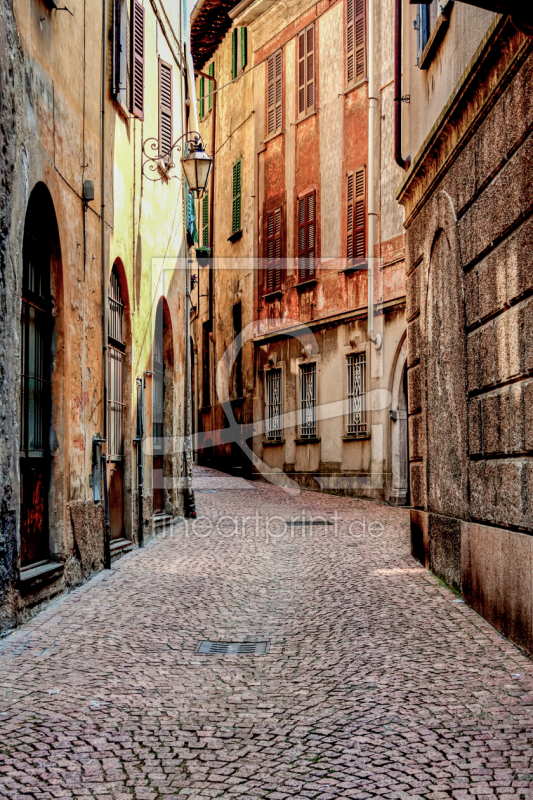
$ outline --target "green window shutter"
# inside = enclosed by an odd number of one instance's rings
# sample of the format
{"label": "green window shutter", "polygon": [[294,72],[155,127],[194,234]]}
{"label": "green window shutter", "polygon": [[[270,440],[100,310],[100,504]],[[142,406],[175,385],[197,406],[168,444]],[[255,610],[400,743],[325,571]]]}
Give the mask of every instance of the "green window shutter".
{"label": "green window shutter", "polygon": [[[213,97],[212,93],[214,88],[214,84],[213,81],[209,81],[209,92],[208,105],[208,109],[211,110],[213,106]],[[209,69],[208,71],[210,76],[214,77],[214,61],[209,65]]]}
{"label": "green window shutter", "polygon": [[232,226],[232,234],[240,230],[241,230],[241,159],[233,165],[233,203]]}
{"label": "green window shutter", "polygon": [[200,97],[199,112],[200,118],[204,118],[205,110],[204,95],[205,91],[204,85],[205,86],[204,78],[200,78]]}
{"label": "green window shutter", "polygon": [[202,247],[209,247],[209,204],[208,193],[206,193],[202,200]]}
{"label": "green window shutter", "polygon": [[241,68],[244,69],[247,64],[247,28],[242,26],[240,30],[241,32]]}
{"label": "green window shutter", "polygon": [[234,28],[232,32],[232,79],[235,79],[237,76],[237,35],[238,33],[237,28]]}

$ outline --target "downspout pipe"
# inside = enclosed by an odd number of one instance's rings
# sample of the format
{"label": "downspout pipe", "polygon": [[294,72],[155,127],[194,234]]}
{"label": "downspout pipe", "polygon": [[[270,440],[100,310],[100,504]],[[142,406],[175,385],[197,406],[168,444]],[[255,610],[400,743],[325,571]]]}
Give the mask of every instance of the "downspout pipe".
{"label": "downspout pipe", "polygon": [[106,258],[105,204],[105,125],[106,119],[105,115],[107,80],[106,76],[107,32],[107,5],[106,0],[102,0],[102,21],[101,110],[101,246],[102,290],[102,327],[103,345],[102,349],[103,357],[103,440],[106,452],[102,454],[102,478],[104,482],[104,509],[105,513],[104,532],[104,569],[110,569],[111,565],[110,540],[110,525],[107,480],[107,412],[108,383],[107,368],[107,346],[108,332],[107,309],[107,290],[108,280]]}
{"label": "downspout pipe", "polygon": [[412,163],[409,155],[405,161],[402,157],[402,0],[395,0],[395,74],[394,89],[395,117],[394,156],[396,164],[403,169],[407,171]]}
{"label": "downspout pipe", "polygon": [[368,188],[367,195],[367,286],[368,295],[367,300],[368,309],[367,326],[367,337],[379,350],[382,344],[380,332],[376,337],[373,330],[374,314],[374,281],[376,213],[375,200],[376,196],[375,181],[376,121],[379,101],[375,95],[375,67],[374,63],[375,49],[375,11],[374,0],[368,0],[368,144],[367,177]]}

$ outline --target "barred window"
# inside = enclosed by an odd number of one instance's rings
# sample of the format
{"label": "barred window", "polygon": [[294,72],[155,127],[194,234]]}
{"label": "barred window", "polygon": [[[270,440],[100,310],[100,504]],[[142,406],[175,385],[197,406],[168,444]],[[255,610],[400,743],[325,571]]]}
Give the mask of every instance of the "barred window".
{"label": "barred window", "polygon": [[311,363],[300,366],[300,389],[301,411],[301,428],[300,433],[302,438],[311,438],[316,437],[317,428],[316,425],[316,363]]}
{"label": "barred window", "polygon": [[266,379],[267,387],[267,406],[266,435],[268,439],[277,439],[281,438],[281,415],[282,411],[281,392],[281,369],[268,370]]}
{"label": "barred window", "polygon": [[348,355],[348,419],[347,432],[351,435],[361,435],[367,433],[366,410],[366,353],[356,353]]}

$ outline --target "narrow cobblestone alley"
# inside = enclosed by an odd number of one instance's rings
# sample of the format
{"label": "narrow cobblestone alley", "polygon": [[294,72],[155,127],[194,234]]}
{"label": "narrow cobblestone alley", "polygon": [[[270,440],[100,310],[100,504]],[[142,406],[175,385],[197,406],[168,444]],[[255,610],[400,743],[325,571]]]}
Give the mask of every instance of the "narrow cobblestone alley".
{"label": "narrow cobblestone alley", "polygon": [[[146,800],[201,797],[282,798],[462,798],[491,796],[533,798],[532,663],[410,558],[408,512],[373,503],[306,492],[294,498],[275,486],[233,479],[212,470],[197,470],[198,513],[221,526],[214,532],[204,518],[193,531],[183,523],[55,603],[0,642],[0,798],[109,798]],[[265,655],[202,655],[195,651],[202,640],[270,642]],[[284,533],[282,523],[303,513],[337,520],[336,525],[290,526]]]}

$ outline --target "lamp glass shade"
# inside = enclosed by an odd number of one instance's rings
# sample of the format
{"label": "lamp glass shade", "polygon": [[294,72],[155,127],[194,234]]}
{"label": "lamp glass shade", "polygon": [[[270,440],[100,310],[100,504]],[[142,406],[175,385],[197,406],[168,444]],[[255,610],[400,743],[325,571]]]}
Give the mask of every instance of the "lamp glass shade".
{"label": "lamp glass shade", "polygon": [[205,153],[204,149],[193,149],[187,155],[183,157],[181,161],[190,190],[195,193],[197,197],[201,196],[206,190],[213,161],[211,157]]}

